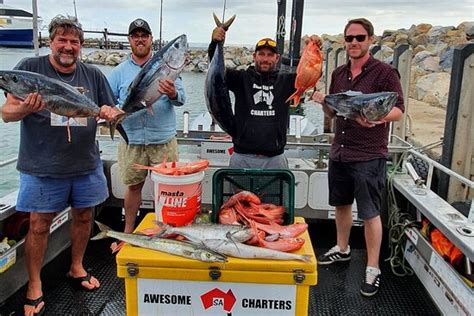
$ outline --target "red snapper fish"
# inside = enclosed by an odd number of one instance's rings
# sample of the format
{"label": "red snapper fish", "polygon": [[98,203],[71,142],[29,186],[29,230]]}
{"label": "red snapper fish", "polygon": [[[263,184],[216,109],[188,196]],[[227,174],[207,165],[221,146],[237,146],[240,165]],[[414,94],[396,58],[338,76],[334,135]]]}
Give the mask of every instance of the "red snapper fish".
{"label": "red snapper fish", "polygon": [[295,82],[295,87],[296,91],[288,98],[286,102],[293,101],[292,107],[295,107],[300,103],[301,95],[308,89],[315,86],[322,74],[323,55],[320,49],[320,46],[313,41],[310,41],[304,49],[296,71],[297,74]]}

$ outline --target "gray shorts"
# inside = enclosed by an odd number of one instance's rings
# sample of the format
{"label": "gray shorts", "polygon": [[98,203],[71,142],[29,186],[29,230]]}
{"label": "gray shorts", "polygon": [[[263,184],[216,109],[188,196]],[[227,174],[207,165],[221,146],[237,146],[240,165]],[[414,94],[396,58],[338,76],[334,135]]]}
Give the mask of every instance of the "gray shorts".
{"label": "gray shorts", "polygon": [[288,169],[288,161],[285,155],[283,154],[275,156],[269,157],[261,155],[249,154],[242,154],[234,152],[231,157],[229,165],[230,168],[249,168],[272,169]]}

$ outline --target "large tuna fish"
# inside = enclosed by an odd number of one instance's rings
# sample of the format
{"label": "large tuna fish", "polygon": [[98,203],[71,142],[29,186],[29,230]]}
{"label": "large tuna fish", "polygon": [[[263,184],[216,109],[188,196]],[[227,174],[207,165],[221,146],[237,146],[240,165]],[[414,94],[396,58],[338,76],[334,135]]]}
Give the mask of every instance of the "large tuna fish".
{"label": "large tuna fish", "polygon": [[346,91],[346,92],[328,95],[325,98],[325,103],[337,112],[337,115],[343,116],[353,120],[357,115],[361,115],[371,122],[376,122],[382,120],[392,109],[397,102],[398,98],[398,94],[395,92],[383,92],[367,94],[362,94],[361,92],[351,91]]}
{"label": "large tuna fish", "polygon": [[[225,71],[224,58],[223,43],[219,42],[209,65],[205,83],[205,96],[207,108],[213,119],[225,132],[231,136],[235,136],[235,121],[232,109],[232,105],[227,85],[225,81]],[[226,31],[235,18],[235,15],[223,24],[222,24],[214,13],[214,19],[217,25],[218,26],[222,26]]]}
{"label": "large tuna fish", "polygon": [[293,100],[292,106],[296,107],[300,102],[301,95],[310,88],[315,87],[322,74],[323,57],[322,53],[318,44],[313,41],[309,41],[309,42],[304,49],[296,71],[297,75],[295,81],[295,87],[296,91],[288,98],[286,102]]}
{"label": "large tuna fish", "polygon": [[151,106],[162,96],[158,89],[160,80],[165,79],[169,79],[175,81],[187,63],[187,53],[188,47],[187,38],[184,34],[177,37],[171,41],[158,52],[145,64],[130,85],[128,95],[121,108],[127,113],[132,113],[146,108],[152,111]]}
{"label": "large tuna fish", "polygon": [[[98,117],[101,108],[93,101],[81,93],[74,87],[63,82],[37,73],[27,71],[15,70],[0,71],[0,88],[18,98],[24,100],[30,93],[38,92],[41,96],[45,104],[46,109],[53,113],[68,117]],[[112,139],[116,127],[124,115],[118,115],[114,123],[111,124],[110,132]],[[125,139],[128,138],[122,128],[117,128]]]}

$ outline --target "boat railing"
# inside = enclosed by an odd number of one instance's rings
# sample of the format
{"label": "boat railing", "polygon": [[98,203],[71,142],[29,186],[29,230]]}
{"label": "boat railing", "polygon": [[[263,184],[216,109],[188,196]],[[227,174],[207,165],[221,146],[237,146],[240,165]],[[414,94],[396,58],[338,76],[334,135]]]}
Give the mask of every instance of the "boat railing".
{"label": "boat railing", "polygon": [[15,158],[11,158],[3,161],[0,161],[0,168],[2,168],[11,164],[12,164],[16,162],[18,158],[17,157],[13,157]]}
{"label": "boat railing", "polygon": [[[462,176],[436,161],[425,155],[413,149],[409,149],[404,159],[403,164],[405,168],[406,172],[394,175],[393,184],[396,189],[406,197],[411,204],[416,207],[418,220],[421,220],[421,214],[425,217],[437,228],[472,261],[474,261],[474,205],[473,201],[474,185],[474,181]],[[464,214],[460,212],[455,208],[450,203],[455,201],[447,201],[431,190],[431,186],[436,169],[437,170],[449,176],[450,180],[456,180],[462,183],[464,202],[470,201],[470,207],[468,213]],[[425,181],[419,176],[410,162],[410,155],[422,160],[428,165],[428,174]]]}

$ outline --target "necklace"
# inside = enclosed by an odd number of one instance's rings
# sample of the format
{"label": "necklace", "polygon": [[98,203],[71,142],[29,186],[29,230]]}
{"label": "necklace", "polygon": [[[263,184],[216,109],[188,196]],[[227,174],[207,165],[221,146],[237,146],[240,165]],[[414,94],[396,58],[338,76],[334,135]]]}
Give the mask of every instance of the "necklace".
{"label": "necklace", "polygon": [[55,71],[57,75],[60,80],[67,83],[71,83],[74,80],[77,68],[77,67],[75,68],[71,78],[68,80],[64,79],[59,73],[54,66],[53,68]]}

